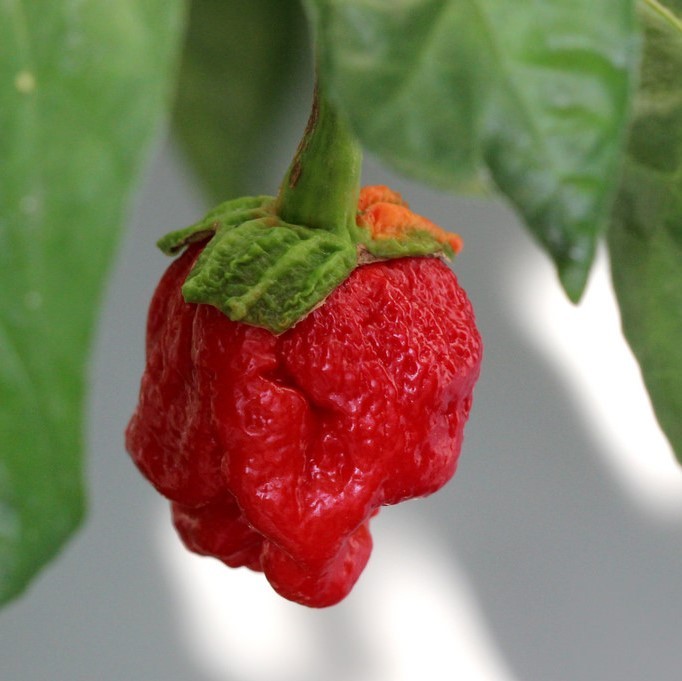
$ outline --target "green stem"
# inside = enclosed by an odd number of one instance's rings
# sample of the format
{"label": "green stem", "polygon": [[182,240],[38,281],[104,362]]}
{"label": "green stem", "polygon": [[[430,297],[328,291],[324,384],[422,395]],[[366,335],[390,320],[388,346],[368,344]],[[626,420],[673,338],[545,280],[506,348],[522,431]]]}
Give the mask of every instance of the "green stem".
{"label": "green stem", "polygon": [[361,149],[352,132],[348,123],[321,93],[316,85],[311,113],[305,132],[294,158],[282,182],[277,201],[277,213],[284,221],[333,232],[346,237],[355,223],[359,191],[362,155]]}

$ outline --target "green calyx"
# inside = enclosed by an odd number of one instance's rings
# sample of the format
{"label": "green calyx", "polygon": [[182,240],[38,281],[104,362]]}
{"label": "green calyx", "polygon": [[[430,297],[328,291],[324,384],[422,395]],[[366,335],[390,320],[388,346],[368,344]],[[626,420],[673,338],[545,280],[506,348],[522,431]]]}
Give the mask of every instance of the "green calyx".
{"label": "green calyx", "polygon": [[189,244],[209,239],[181,289],[186,302],[212,304],[233,320],[264,328],[276,334],[286,331],[316,307],[360,265],[387,258],[442,254],[452,256],[451,249],[425,232],[416,230],[398,239],[375,238],[356,222],[361,166],[361,151],[346,122],[338,116],[325,99],[316,93],[313,109],[303,139],[283,181],[278,196],[243,197],[223,203],[211,211],[198,223],[164,236],[157,245],[167,255],[176,254]]}
{"label": "green calyx", "polygon": [[330,293],[351,273],[357,263],[356,249],[350,240],[332,232],[284,222],[274,210],[276,199],[272,197],[246,197],[220,205],[197,224],[166,236],[159,243],[159,247],[168,254],[176,253],[189,243],[203,240],[213,232],[213,236],[202,251],[183,285],[182,292],[186,302],[211,304],[219,309],[231,319],[267,329],[277,334],[291,327]]}

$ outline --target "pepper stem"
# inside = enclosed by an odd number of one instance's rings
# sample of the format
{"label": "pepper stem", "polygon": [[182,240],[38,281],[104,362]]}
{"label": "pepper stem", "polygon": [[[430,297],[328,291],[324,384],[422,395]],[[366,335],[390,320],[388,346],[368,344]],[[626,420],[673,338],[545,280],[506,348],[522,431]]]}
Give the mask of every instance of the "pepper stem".
{"label": "pepper stem", "polygon": [[316,85],[311,112],[305,131],[294,158],[282,182],[277,199],[277,212],[281,219],[287,222],[332,232],[344,237],[348,236],[355,222],[359,192],[362,156],[361,149],[352,132],[348,123],[335,109]]}

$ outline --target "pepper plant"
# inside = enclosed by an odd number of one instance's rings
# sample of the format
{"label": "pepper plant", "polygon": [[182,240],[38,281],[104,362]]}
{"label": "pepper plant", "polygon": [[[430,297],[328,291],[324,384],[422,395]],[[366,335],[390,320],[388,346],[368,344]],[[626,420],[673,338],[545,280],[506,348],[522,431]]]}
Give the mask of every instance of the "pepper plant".
{"label": "pepper plant", "polygon": [[83,415],[89,351],[106,275],[135,185],[163,125],[169,121],[210,193],[220,202],[238,196],[254,167],[248,164],[271,142],[272,114],[287,95],[297,63],[314,50],[319,82],[360,143],[399,171],[445,190],[490,192],[505,198],[518,212],[530,235],[553,261],[568,298],[580,302],[598,246],[606,243],[625,336],[636,356],[660,424],[678,458],[682,459],[682,79],[682,0],[547,0],[538,3],[519,0],[303,0],[192,0],[51,1],[11,0],[0,5],[0,602],[16,597],[61,547],[83,518]]}

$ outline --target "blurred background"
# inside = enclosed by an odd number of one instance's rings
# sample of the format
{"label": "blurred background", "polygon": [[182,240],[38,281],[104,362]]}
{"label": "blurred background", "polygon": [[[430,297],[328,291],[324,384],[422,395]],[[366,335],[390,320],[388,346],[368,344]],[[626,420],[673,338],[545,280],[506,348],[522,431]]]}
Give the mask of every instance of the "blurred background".
{"label": "blurred background", "polygon": [[[682,475],[654,422],[634,364],[620,336],[605,263],[599,262],[583,303],[577,308],[565,301],[550,266],[506,206],[491,200],[452,197],[406,181],[367,158],[365,183],[387,183],[403,193],[415,211],[464,236],[465,249],[453,266],[474,304],[487,351],[457,476],[437,495],[383,510],[373,523],[375,552],[352,594],[338,606],[318,612],[284,601],[273,592],[262,576],[187,554],[173,534],[166,504],[139,475],[123,449],[123,431],[135,404],[142,369],[145,316],[151,293],[168,261],[153,245],[166,232],[193,222],[209,208],[176,148],[167,140],[158,150],[137,199],[107,293],[91,369],[89,452],[90,515],[84,528],[25,594],[0,614],[0,677],[4,681],[385,681],[459,679],[477,681],[679,681],[682,658],[678,635],[682,628]],[[305,92],[292,104],[254,191],[274,194],[305,123],[309,99]]]}

